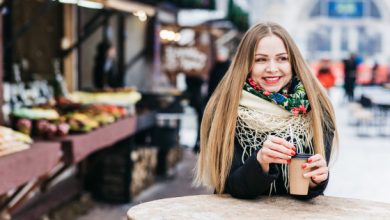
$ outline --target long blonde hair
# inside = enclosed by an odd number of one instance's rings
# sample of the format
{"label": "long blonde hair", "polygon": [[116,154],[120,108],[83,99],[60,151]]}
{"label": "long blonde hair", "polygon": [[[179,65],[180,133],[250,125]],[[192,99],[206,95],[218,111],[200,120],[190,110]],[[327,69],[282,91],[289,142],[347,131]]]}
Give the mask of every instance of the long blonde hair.
{"label": "long blonde hair", "polygon": [[320,154],[325,155],[325,151],[323,133],[323,129],[334,131],[335,136],[333,148],[338,141],[334,110],[325,91],[304,60],[298,48],[286,30],[276,23],[268,22],[253,25],[246,33],[241,41],[230,67],[214,92],[206,106],[201,124],[200,139],[200,152],[194,181],[195,185],[203,185],[213,189],[219,194],[224,193],[225,182],[231,167],[234,151],[234,140],[237,117],[238,106],[243,85],[247,78],[254,59],[255,50],[260,40],[265,37],[271,35],[275,35],[282,39],[285,45],[291,64],[293,72],[297,75],[305,87],[311,107],[313,135],[315,152]]}

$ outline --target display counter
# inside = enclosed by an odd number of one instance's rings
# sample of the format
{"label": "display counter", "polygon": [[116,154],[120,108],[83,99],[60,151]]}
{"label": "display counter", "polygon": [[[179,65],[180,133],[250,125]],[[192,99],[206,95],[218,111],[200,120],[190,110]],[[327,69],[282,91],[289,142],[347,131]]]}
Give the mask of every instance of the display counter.
{"label": "display counter", "polygon": [[61,147],[61,143],[57,142],[51,142],[37,141],[33,143],[29,149],[21,151],[15,153],[0,157],[0,195],[5,193],[12,189],[16,188],[26,183],[35,178],[37,178],[47,174],[58,164],[61,158],[62,154]]}
{"label": "display counter", "polygon": [[[0,195],[4,194],[13,189],[18,189],[1,207],[8,207],[7,211],[18,216],[38,216],[70,199],[80,191],[80,179],[69,178],[69,180],[63,181],[47,191],[46,186],[51,184],[54,180],[74,164],[84,161],[88,156],[100,150],[114,146],[117,143],[136,134],[137,132],[154,126],[155,122],[155,113],[146,113],[140,115],[123,118],[113,123],[98,128],[88,133],[72,134],[65,137],[47,140],[36,140],[30,149],[11,154],[6,156],[0,157]],[[30,190],[31,192],[40,187],[44,190],[32,201],[24,202],[28,197],[29,192],[25,193],[19,190],[24,184],[34,181],[37,177],[42,177]],[[23,197],[20,202],[18,201],[16,206],[8,208],[12,198],[19,194]],[[63,191],[67,191],[68,196],[60,196],[64,199],[52,199]],[[55,172],[52,172],[56,166]]]}
{"label": "display counter", "polygon": [[70,135],[60,140],[63,142],[62,145],[65,155],[65,163],[78,163],[92,153],[104,148],[110,146],[114,144],[118,141],[134,134],[135,134],[136,130],[137,116],[127,117],[128,118],[121,119],[113,123],[99,128],[90,132],[82,134],[76,134]]}
{"label": "display counter", "polygon": [[235,219],[241,219],[245,220],[250,219],[347,219],[388,219],[390,215],[390,204],[363,200],[323,196],[318,197],[308,201],[300,201],[290,197],[274,196],[270,197],[266,196],[253,200],[244,200],[236,199],[226,195],[221,196],[213,195],[197,195],[164,199],[143,203],[133,207],[127,212],[128,220],[135,220],[160,219],[180,220],[184,219],[191,220],[195,220],[212,219],[216,220]]}

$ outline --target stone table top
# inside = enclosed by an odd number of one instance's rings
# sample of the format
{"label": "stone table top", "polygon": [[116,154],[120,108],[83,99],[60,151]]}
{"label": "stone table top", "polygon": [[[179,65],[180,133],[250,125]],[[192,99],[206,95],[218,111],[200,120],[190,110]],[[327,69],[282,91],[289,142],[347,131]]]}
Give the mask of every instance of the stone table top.
{"label": "stone table top", "polygon": [[128,210],[127,215],[129,220],[198,220],[212,219],[219,220],[233,220],[241,219],[245,220],[252,219],[319,219],[390,219],[390,204],[363,200],[324,196],[320,196],[308,201],[301,201],[285,196],[261,197],[255,200],[242,200],[233,198],[227,195],[218,196],[216,195],[197,195],[191,196],[179,197],[157,200],[140,204],[133,207]]}

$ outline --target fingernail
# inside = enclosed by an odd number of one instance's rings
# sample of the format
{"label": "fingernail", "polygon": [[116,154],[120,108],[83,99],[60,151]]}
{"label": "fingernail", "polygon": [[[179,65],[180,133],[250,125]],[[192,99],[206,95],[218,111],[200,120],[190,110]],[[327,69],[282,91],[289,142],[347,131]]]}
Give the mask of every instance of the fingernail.
{"label": "fingernail", "polygon": [[302,167],[304,169],[308,166],[306,164],[302,164],[301,168]]}
{"label": "fingernail", "polygon": [[309,176],[305,173],[305,174],[302,175],[305,177]]}
{"label": "fingernail", "polygon": [[297,152],[293,151],[291,152],[292,156],[295,156],[297,154],[295,153]]}
{"label": "fingernail", "polygon": [[311,178],[314,180],[317,178],[314,176]]}
{"label": "fingernail", "polygon": [[308,162],[312,162],[312,159],[308,159]]}

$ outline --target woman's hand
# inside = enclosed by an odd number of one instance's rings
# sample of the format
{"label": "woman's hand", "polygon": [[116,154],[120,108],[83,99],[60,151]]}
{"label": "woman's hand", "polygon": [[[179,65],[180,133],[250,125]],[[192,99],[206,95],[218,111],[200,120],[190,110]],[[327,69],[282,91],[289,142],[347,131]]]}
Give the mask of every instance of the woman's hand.
{"label": "woman's hand", "polygon": [[319,154],[316,154],[308,158],[308,162],[302,165],[302,170],[303,168],[306,173],[304,175],[305,178],[311,178],[310,185],[311,189],[312,188],[324,181],[328,179],[328,170],[327,163],[323,156]]}
{"label": "woman's hand", "polygon": [[284,139],[274,136],[269,136],[268,138],[263,144],[262,148],[258,151],[257,155],[257,159],[260,164],[261,165],[264,172],[268,173],[269,169],[269,165],[270,163],[281,164],[286,164],[290,162],[291,157],[295,155],[296,154],[296,150],[295,146]]}

